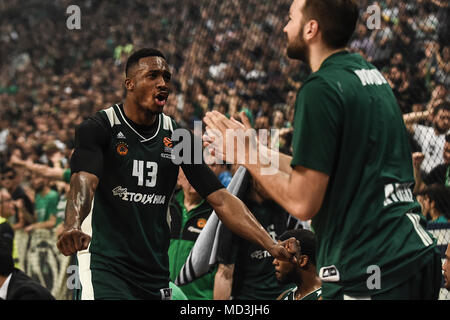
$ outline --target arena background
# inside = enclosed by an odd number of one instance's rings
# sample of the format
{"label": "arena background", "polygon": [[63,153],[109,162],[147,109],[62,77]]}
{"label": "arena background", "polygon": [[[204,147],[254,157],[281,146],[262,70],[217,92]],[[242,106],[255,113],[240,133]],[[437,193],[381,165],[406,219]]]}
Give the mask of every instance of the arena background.
{"label": "arena background", "polygon": [[[143,47],[158,47],[166,56],[173,73],[173,91],[164,112],[173,117],[180,126],[192,129],[193,121],[201,119],[205,111],[215,109],[231,115],[246,108],[255,128],[276,128],[281,130],[280,149],[289,154],[292,130],[291,123],[296,93],[310,72],[304,64],[287,59],[285,52],[286,37],[283,33],[291,1],[237,0],[218,1],[214,0],[114,1],[109,0],[59,1],[10,0],[0,2],[0,157],[4,167],[13,156],[58,167],[67,167],[73,145],[74,128],[89,115],[121,100],[123,96],[124,64],[131,51]],[[449,2],[444,0],[422,0],[400,1],[387,0],[383,1],[361,1],[361,18],[349,47],[351,51],[359,52],[380,69],[393,88],[402,113],[431,111],[438,105],[449,102]],[[58,299],[71,299],[67,286],[67,267],[72,263],[60,255],[55,248],[55,232],[44,230],[34,231],[28,234],[20,230],[16,232],[21,266],[31,276],[49,288]],[[433,149],[441,143],[428,130],[420,136],[411,134],[411,151],[425,153],[425,159],[418,171],[424,176],[439,163],[445,163],[442,153]],[[449,223],[430,226],[443,253],[450,240]],[[67,8],[75,3],[80,9],[80,29],[69,29]],[[366,10],[375,4],[380,9],[380,26],[373,28],[369,21],[373,16]],[[450,212],[449,197],[441,198],[442,215],[449,219]],[[425,126],[433,126],[433,118],[427,114],[416,122]],[[30,174],[25,170],[21,174],[24,187],[30,187]],[[442,289],[440,299],[450,299],[449,291]],[[58,183],[54,187],[62,194],[65,186]],[[423,140],[433,147],[423,151]],[[427,161],[429,157],[437,157],[437,162]]]}

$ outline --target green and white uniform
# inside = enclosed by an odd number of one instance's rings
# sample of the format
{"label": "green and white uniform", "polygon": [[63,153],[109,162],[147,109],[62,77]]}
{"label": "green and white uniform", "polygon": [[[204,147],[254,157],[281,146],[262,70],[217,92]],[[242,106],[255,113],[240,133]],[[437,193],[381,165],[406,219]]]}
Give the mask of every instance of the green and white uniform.
{"label": "green and white uniform", "polygon": [[[319,300],[320,297],[321,299],[322,292],[322,288],[319,288],[304,296],[304,297],[298,300],[312,301]],[[296,300],[295,298],[295,294],[298,288],[297,286],[286,291],[283,295],[279,300]]]}
{"label": "green and white uniform", "polygon": [[[276,278],[273,263],[274,258],[265,250],[259,246],[232,233],[229,229],[225,229],[222,234],[223,239],[218,250],[218,259],[219,263],[227,265],[231,264],[235,265],[234,269],[231,295],[233,300],[274,300],[291,285],[280,284]],[[278,205],[271,201],[265,201],[261,203],[252,200],[247,197],[243,201],[258,221],[275,240],[280,235],[286,231],[287,213]]]}
{"label": "green and white uniform", "polygon": [[81,299],[164,299],[169,287],[169,266],[167,253],[170,237],[168,218],[168,206],[178,175],[178,168],[171,160],[171,148],[164,144],[165,138],[170,139],[174,126],[173,120],[163,114],[158,115],[156,132],[152,137],[146,138],[140,135],[128,122],[119,106],[115,106],[97,113],[93,119],[106,129],[109,135],[107,142],[103,147],[103,168],[92,204],[92,210],[82,224],[82,231],[89,234],[92,238],[88,249],[78,253],[82,290]]}
{"label": "green and white uniform", "polygon": [[[184,193],[181,189],[174,197],[170,204],[171,226],[171,236],[169,250],[170,279],[174,282],[186,261],[197,239],[204,227],[212,212],[212,207],[203,199],[192,209],[189,212],[184,205]],[[187,284],[180,287],[189,300],[213,300],[213,295],[215,271],[203,276]]]}
{"label": "green and white uniform", "polygon": [[[343,294],[353,296],[369,296],[387,291],[406,281],[433,259],[437,253],[434,238],[423,228],[426,222],[420,212],[420,206],[413,196],[410,188],[414,181],[410,149],[407,134],[400,110],[390,87],[379,71],[357,54],[342,51],[331,56],[324,61],[318,71],[310,75],[298,93],[295,110],[292,167],[301,166],[328,174],[330,178],[322,206],[311,222],[319,241],[317,264],[323,284],[323,295],[325,299],[340,298]],[[376,273],[379,267],[380,283],[369,277]]]}

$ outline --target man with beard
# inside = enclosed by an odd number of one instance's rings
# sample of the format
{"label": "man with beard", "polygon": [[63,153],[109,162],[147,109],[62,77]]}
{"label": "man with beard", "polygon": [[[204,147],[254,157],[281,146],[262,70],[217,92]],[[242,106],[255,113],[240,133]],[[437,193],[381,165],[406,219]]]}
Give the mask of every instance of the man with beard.
{"label": "man with beard", "polygon": [[[268,152],[266,147],[254,139],[247,144],[244,130],[249,124],[241,114],[244,124],[215,112],[207,113],[204,120],[208,126],[204,144],[220,144],[215,154],[233,163],[238,149],[245,148],[244,159],[259,152],[258,163],[245,160],[243,164],[273,199],[299,220],[312,220],[312,227],[318,239],[317,266],[322,283],[322,297],[326,299],[438,299],[440,283],[440,258],[435,239],[424,229],[426,222],[420,211],[420,205],[414,198],[410,187],[414,182],[410,146],[400,110],[391,88],[380,72],[360,55],[348,52],[345,48],[355,28],[359,12],[356,0],[294,0],[289,11],[289,21],[284,29],[288,41],[287,53],[290,58],[302,60],[310,66],[312,73],[304,82],[298,94],[295,107],[293,143],[293,156],[282,155],[275,149]],[[272,167],[274,174],[266,174],[265,166],[278,154],[278,161]],[[233,149],[227,146],[230,133],[234,129],[233,139],[238,138]]]}
{"label": "man with beard", "polygon": [[[450,133],[450,106],[448,102],[443,102],[432,109],[422,112],[417,112],[406,114],[403,117],[407,128],[415,140],[421,148],[424,155],[425,156],[421,166],[421,170],[428,174],[433,169],[444,162],[444,158],[445,136]],[[428,126],[419,124],[417,123],[430,118],[432,126]]]}
{"label": "man with beard", "polygon": [[[235,232],[265,248],[275,257],[287,259],[292,257],[281,244],[276,243],[262,227],[243,203],[228,192],[204,162],[198,163],[189,159],[180,162],[173,150],[175,145],[171,138],[176,125],[172,119],[162,113],[170,91],[171,72],[164,56],[158,49],[142,49],[129,56],[125,72],[126,97],[124,102],[98,112],[83,122],[76,130],[74,152],[71,159],[71,179],[66,208],[64,230],[57,243],[59,249],[65,256],[77,253],[81,286],[80,299],[118,299],[122,300],[141,299],[170,300],[172,295],[169,286],[169,264],[168,249],[170,241],[168,206],[176,184],[180,165],[189,182],[203,198],[207,200],[224,224]],[[190,133],[190,143],[184,140],[182,146],[187,144],[193,160],[197,158],[195,145],[200,145],[200,159],[202,154],[201,143],[194,142],[194,136]]]}
{"label": "man with beard", "polygon": [[321,300],[321,292],[322,294],[321,282],[316,269],[316,252],[317,242],[314,233],[308,230],[302,229],[288,230],[279,237],[279,241],[283,241],[292,237],[299,241],[299,245],[294,245],[295,252],[291,252],[298,258],[296,262],[279,261],[278,259],[274,259],[273,264],[275,267],[275,274],[279,283],[286,284],[295,283],[296,286],[286,291],[279,296],[277,300]]}

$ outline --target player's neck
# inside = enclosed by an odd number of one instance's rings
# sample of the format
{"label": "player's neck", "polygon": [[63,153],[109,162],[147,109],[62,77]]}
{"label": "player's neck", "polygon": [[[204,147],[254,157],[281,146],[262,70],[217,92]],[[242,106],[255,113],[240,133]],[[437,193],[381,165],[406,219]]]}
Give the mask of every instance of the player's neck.
{"label": "player's neck", "polygon": [[302,275],[302,282],[298,284],[297,285],[298,290],[297,288],[298,297],[299,299],[304,297],[316,290],[320,288],[322,284],[320,279],[314,271],[306,271],[304,275]]}
{"label": "player's neck", "polygon": [[326,47],[319,45],[315,45],[317,46],[312,46],[310,47],[309,58],[309,65],[313,73],[319,70],[322,64],[327,58],[336,53],[345,50],[345,48],[334,49],[330,49]]}
{"label": "player's neck", "polygon": [[126,117],[138,125],[149,126],[153,125],[157,119],[158,115],[154,113],[148,112],[138,105],[134,100],[127,96],[123,105],[123,109]]}

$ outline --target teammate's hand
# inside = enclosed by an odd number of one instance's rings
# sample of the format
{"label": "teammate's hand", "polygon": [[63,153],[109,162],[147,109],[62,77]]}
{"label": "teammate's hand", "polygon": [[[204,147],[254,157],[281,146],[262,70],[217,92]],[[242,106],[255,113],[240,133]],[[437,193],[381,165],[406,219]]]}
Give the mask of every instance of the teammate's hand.
{"label": "teammate's hand", "polygon": [[289,253],[293,256],[291,260],[291,262],[295,263],[299,263],[300,261],[301,253],[301,249],[300,242],[296,239],[293,237],[282,242],[282,243]]}
{"label": "teammate's hand", "polygon": [[[243,123],[242,123],[233,118],[229,119],[221,113],[216,111],[207,112],[203,120],[206,124],[206,135],[203,136],[204,147],[208,148],[209,153],[222,161],[235,164],[245,164],[250,159],[250,155],[256,155],[257,151],[257,142],[256,131],[252,130],[248,118],[242,114],[239,115]],[[234,149],[227,148],[228,143],[232,145]]]}
{"label": "teammate's hand", "polygon": [[298,258],[297,252],[299,252],[300,245],[298,241],[294,238],[290,238],[282,242],[275,244],[268,250],[271,255],[275,258],[279,260],[286,261],[290,261],[297,264]]}
{"label": "teammate's hand", "polygon": [[72,255],[79,251],[87,249],[90,242],[91,237],[78,229],[70,229],[62,232],[57,242],[57,246],[60,252],[66,256]]}

